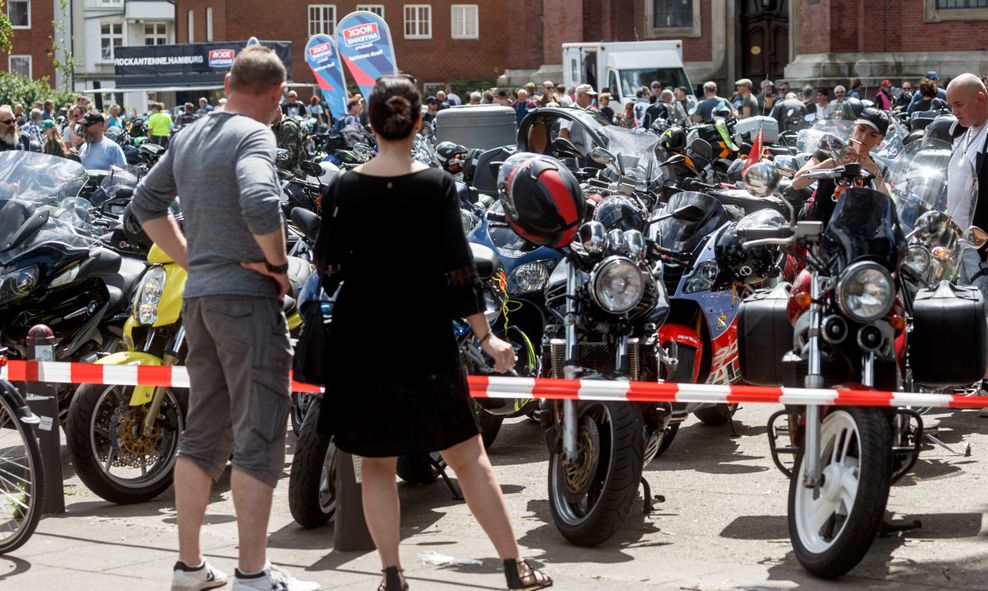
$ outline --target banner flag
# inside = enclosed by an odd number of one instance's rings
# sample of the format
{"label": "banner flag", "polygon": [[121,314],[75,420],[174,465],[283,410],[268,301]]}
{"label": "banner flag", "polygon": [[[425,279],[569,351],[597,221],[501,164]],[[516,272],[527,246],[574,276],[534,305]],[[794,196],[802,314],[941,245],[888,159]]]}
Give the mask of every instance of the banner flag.
{"label": "banner flag", "polygon": [[398,73],[391,34],[387,23],[377,14],[367,11],[356,11],[345,16],[338,24],[336,34],[340,54],[366,101],[369,96],[377,78]]}
{"label": "banner flag", "polygon": [[305,47],[305,58],[322,92],[327,108],[334,119],[343,119],[346,115],[346,104],[347,96],[343,70],[334,40],[330,36],[323,34],[318,34],[311,37]]}

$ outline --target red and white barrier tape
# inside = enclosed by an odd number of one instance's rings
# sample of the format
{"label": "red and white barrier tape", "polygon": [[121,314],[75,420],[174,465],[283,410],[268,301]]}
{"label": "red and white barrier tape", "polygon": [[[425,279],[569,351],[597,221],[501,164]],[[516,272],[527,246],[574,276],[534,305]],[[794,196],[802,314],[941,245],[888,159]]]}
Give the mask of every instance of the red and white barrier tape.
{"label": "red and white barrier tape", "polygon": [[[753,403],[851,406],[981,408],[988,407],[988,397],[878,391],[862,391],[727,385],[660,383],[484,376],[467,376],[473,398],[533,398],[608,401],[704,403]],[[134,385],[189,388],[189,376],[184,366],[106,365],[80,363],[9,360],[0,369],[0,377],[12,381],[136,386]],[[298,392],[320,392],[320,387],[292,381],[292,390]]]}

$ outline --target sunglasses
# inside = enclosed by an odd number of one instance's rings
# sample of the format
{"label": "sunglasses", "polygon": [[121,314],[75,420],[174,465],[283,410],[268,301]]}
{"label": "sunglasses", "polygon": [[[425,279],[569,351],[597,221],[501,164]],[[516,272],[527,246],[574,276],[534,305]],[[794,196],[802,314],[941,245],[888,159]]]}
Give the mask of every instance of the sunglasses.
{"label": "sunglasses", "polygon": [[10,119],[6,120],[0,120],[0,124],[6,125],[10,125],[15,123],[15,120],[13,119]]}

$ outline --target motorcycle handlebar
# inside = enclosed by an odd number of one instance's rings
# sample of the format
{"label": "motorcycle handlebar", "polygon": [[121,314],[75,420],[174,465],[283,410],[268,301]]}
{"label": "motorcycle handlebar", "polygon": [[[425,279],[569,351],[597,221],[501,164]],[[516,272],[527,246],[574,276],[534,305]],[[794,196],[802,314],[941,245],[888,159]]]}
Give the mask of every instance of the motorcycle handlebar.
{"label": "motorcycle handlebar", "polygon": [[737,234],[740,239],[746,242],[758,240],[787,240],[794,235],[791,228],[749,228],[747,229],[738,229]]}

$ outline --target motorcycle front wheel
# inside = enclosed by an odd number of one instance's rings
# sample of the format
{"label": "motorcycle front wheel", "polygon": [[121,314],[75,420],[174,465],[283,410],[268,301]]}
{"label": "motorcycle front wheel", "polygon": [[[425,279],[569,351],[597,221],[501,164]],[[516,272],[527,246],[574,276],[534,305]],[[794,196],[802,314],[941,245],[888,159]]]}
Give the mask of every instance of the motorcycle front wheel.
{"label": "motorcycle front wheel", "polygon": [[580,402],[578,414],[576,457],[573,461],[565,460],[560,451],[551,451],[548,477],[551,514],[556,527],[565,538],[579,546],[596,546],[608,540],[628,516],[635,501],[642,472],[644,454],[643,421],[639,408],[629,403]]}
{"label": "motorcycle front wheel", "polygon": [[79,387],[71,401],[65,430],[71,461],[84,484],[93,492],[105,500],[119,504],[132,504],[151,500],[169,487],[172,481],[179,436],[184,429],[188,402],[188,390],[164,388],[164,399],[151,433],[147,436],[143,432],[143,422],[150,403],[140,406],[129,405],[134,386],[114,386],[84,385]]}
{"label": "motorcycle front wheel", "polygon": [[[44,505],[45,476],[42,465],[43,461],[34,427],[23,422],[17,414],[17,407],[26,404],[18,398],[0,395],[0,499],[0,521],[4,526],[0,531],[0,555],[12,552],[26,543],[32,536],[40,519]],[[7,382],[1,382],[0,388],[14,390]]]}
{"label": "motorcycle front wheel", "polygon": [[320,400],[314,398],[298,433],[298,439],[289,477],[289,507],[294,520],[304,528],[313,528],[322,526],[334,518],[336,507],[336,467],[337,449],[332,437],[323,435],[318,432],[318,407]]}
{"label": "motorcycle front wheel", "polygon": [[805,486],[804,443],[797,456],[789,489],[788,520],[790,537],[796,557],[807,571],[820,578],[837,578],[856,566],[868,551],[883,519],[891,482],[891,457],[892,435],[889,420],[879,409],[848,407],[832,411],[822,420],[820,450],[822,481],[818,491]]}

